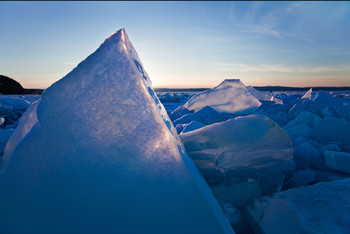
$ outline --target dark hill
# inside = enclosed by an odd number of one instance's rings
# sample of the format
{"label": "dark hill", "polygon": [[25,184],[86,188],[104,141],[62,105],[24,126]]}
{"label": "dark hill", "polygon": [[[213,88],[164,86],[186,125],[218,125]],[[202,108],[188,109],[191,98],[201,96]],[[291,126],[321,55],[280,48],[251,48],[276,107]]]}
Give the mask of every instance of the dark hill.
{"label": "dark hill", "polygon": [[3,75],[0,75],[0,94],[6,94],[4,95],[11,94],[43,94],[41,93],[45,90],[41,89],[24,89],[19,82],[18,82],[13,79]]}
{"label": "dark hill", "polygon": [[14,80],[6,76],[2,75],[0,75],[0,93],[5,94],[24,94],[25,92],[24,88],[21,85],[21,84]]}

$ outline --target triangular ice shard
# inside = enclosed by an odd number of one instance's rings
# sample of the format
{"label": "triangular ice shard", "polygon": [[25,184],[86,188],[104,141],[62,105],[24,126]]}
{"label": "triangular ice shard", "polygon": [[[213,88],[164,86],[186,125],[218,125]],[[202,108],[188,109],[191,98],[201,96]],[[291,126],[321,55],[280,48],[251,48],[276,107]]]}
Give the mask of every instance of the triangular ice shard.
{"label": "triangular ice shard", "polygon": [[237,114],[249,114],[253,112],[258,109],[261,103],[253,94],[251,94],[244,84],[238,79],[225,79],[221,84],[216,87],[198,94],[194,96],[186,103],[184,105],[187,109],[196,111],[206,106],[209,106],[219,112],[223,112]]}
{"label": "triangular ice shard", "polygon": [[307,99],[311,100],[312,94],[312,88],[311,88],[300,98],[303,99]]}
{"label": "triangular ice shard", "polygon": [[191,161],[183,151],[176,132],[163,107],[152,89],[150,80],[124,30],[122,29],[108,38],[98,49],[66,76],[51,86],[44,92],[37,108],[38,121],[14,149],[6,169],[0,175],[0,225],[2,233],[193,233],[231,233],[232,229],[207,185]]}

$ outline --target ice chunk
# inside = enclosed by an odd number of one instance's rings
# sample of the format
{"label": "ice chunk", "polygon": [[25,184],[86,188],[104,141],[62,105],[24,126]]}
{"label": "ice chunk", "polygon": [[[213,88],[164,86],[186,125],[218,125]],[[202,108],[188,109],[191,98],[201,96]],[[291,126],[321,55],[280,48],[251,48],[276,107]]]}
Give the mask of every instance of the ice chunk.
{"label": "ice chunk", "polygon": [[178,107],[169,115],[171,116],[169,116],[172,121],[173,121],[177,119],[178,119],[184,115],[188,114],[189,112],[190,114],[190,110],[189,110],[182,105]]}
{"label": "ice chunk", "polygon": [[301,99],[303,100],[298,100],[290,109],[287,114],[288,118],[289,119],[291,120],[295,118],[299,115],[299,113],[303,111],[307,111],[312,113],[320,117],[323,117],[319,107],[312,102],[311,100],[307,99]]}
{"label": "ice chunk", "polygon": [[314,128],[315,124],[319,122],[321,119],[320,117],[308,111],[301,111],[296,117],[296,118],[290,121],[284,128],[285,129],[288,131],[287,129],[290,129],[299,125],[306,124],[308,127],[313,128]]}
{"label": "ice chunk", "polygon": [[325,151],[324,154],[326,166],[330,168],[338,171],[345,172],[350,174],[350,153],[331,151]]}
{"label": "ice chunk", "polygon": [[268,101],[273,102],[277,104],[283,104],[283,102],[282,100],[275,97],[266,93],[261,92],[253,87],[251,86],[246,86],[246,87],[255,97],[261,101]]}
{"label": "ice chunk", "polygon": [[191,122],[185,126],[181,133],[185,133],[188,132],[204,127],[205,125],[201,123],[196,121],[193,121]]}
{"label": "ice chunk", "polygon": [[273,100],[273,96],[266,94],[257,90],[253,87],[250,85],[245,87],[257,98],[257,99],[267,101],[271,101]]}
{"label": "ice chunk", "polygon": [[237,233],[253,233],[252,228],[251,230],[250,226],[247,221],[245,213],[244,214],[243,210],[238,209],[235,207],[230,203],[220,202],[220,204],[226,216],[229,220],[234,229]]}
{"label": "ice chunk", "polygon": [[293,139],[300,137],[307,137],[307,138],[311,137],[313,133],[313,129],[311,129],[308,125],[304,124],[302,124],[291,128],[285,129],[292,138]]}
{"label": "ice chunk", "polygon": [[323,146],[322,146],[320,150],[323,152],[327,150],[334,151],[338,151],[338,152],[340,151],[340,147],[336,144],[332,143],[328,143],[330,144],[327,144]]}
{"label": "ice chunk", "polygon": [[175,128],[178,134],[180,134],[186,125],[189,125],[187,124],[177,124]]}
{"label": "ice chunk", "polygon": [[316,105],[319,110],[322,110],[323,117],[331,117],[344,118],[349,121],[350,121],[350,109],[348,105],[350,100],[343,98],[332,97],[330,94],[320,91],[312,98],[312,102]]}
{"label": "ice chunk", "polygon": [[178,119],[174,120],[173,123],[175,126],[179,124],[187,124],[193,121],[196,121],[201,123],[205,125],[213,124],[213,123],[225,121],[229,118],[231,118],[234,116],[226,113],[220,113],[208,106],[206,106],[194,113],[191,113],[184,115]]}
{"label": "ice chunk", "polygon": [[232,204],[236,207],[242,209],[245,207],[246,203],[253,199],[261,196],[261,191],[260,186],[258,181],[251,179],[247,179],[240,182],[236,183],[232,185],[226,186],[224,184],[220,184],[212,187],[213,192],[216,198],[220,201],[228,202]]}
{"label": "ice chunk", "polygon": [[303,99],[307,99],[311,100],[312,88],[311,88],[300,98]]}
{"label": "ice chunk", "polygon": [[7,142],[13,133],[14,131],[14,129],[0,129],[0,157],[1,157],[3,153]]}
{"label": "ice chunk", "polygon": [[253,95],[249,91],[239,79],[225,79],[221,84],[216,87],[198,94],[192,97],[188,102],[183,105],[190,110],[198,110],[206,106],[209,106],[219,112],[223,112],[237,114],[241,115],[253,113],[261,104],[259,100]]}
{"label": "ice chunk", "polygon": [[3,160],[0,169],[1,170],[5,168],[11,156],[13,151],[18,144],[27,134],[31,129],[37,122],[38,121],[37,119],[36,110],[39,102],[37,101],[30,105],[29,107],[19,120],[19,124],[8,141],[6,145],[6,147],[4,151]]}
{"label": "ice chunk", "polygon": [[293,175],[285,182],[284,187],[284,189],[287,189],[295,187],[305,186],[316,182],[316,172],[312,170],[298,170],[293,173]]}
{"label": "ice chunk", "polygon": [[247,213],[251,220],[256,233],[347,233],[350,229],[350,178],[336,181],[319,183],[311,186],[301,187],[290,189],[286,191],[278,193],[271,197],[265,197],[257,199],[252,203],[247,206]]}
{"label": "ice chunk", "polygon": [[16,122],[26,110],[30,104],[29,103],[29,102],[23,99],[16,97],[2,97],[4,96],[0,97],[0,115],[4,120],[3,126],[8,126],[13,125],[14,128],[16,126]]}
{"label": "ice chunk", "polygon": [[183,151],[181,144],[164,108],[151,87],[151,82],[124,30],[121,30],[107,38],[98,49],[66,76],[44,91],[37,108],[37,122],[15,148],[5,171],[0,174],[0,205],[1,209],[0,220],[1,232],[6,233],[16,232],[21,233],[141,233],[145,232],[154,233],[232,233],[232,229],[206,183],[200,175],[193,163]]}
{"label": "ice chunk", "polygon": [[[268,193],[275,189],[283,183],[284,176],[289,173],[294,169],[293,158],[293,146],[290,138],[286,132],[282,129],[273,121],[267,117],[256,115],[251,115],[228,120],[224,122],[213,124],[194,131],[182,134],[180,136],[188,153],[205,176],[211,181],[210,174],[205,173],[210,169],[214,169],[223,171],[226,181],[230,178],[249,178],[258,179],[261,184],[262,193]],[[221,175],[213,174],[219,176]]]}
{"label": "ice chunk", "polygon": [[[261,108],[259,109],[261,110],[256,111],[255,114],[259,114],[267,116],[273,120],[281,126],[285,126],[288,122],[287,116],[285,112],[279,108],[276,108],[276,105],[272,105],[265,109]],[[278,105],[281,106],[283,105]]]}
{"label": "ice chunk", "polygon": [[313,138],[317,140],[324,144],[335,142],[337,142],[341,143],[341,150],[343,151],[350,152],[350,121],[348,121],[343,118],[341,118],[327,117],[327,118],[319,120],[315,126],[314,134]]}
{"label": "ice chunk", "polygon": [[165,93],[161,93],[157,95],[162,103],[167,102],[180,103],[184,103],[188,100],[187,96],[183,93],[171,92],[173,93],[167,92]]}
{"label": "ice chunk", "polygon": [[322,168],[324,167],[324,160],[321,155],[319,151],[311,144],[309,142],[305,142],[299,146],[295,147],[295,154],[294,154],[296,159],[301,160],[310,164],[317,167]]}

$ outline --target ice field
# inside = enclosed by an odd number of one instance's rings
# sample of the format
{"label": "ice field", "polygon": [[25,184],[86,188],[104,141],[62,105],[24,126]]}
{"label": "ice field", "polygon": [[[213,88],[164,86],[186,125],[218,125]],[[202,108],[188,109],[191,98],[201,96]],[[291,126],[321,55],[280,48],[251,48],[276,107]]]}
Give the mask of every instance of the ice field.
{"label": "ice field", "polygon": [[350,92],[327,92],[310,90],[306,92],[261,92],[243,83],[238,79],[227,79],[217,86],[203,92],[155,92],[152,88],[151,79],[123,29],[111,36],[93,53],[62,79],[56,82],[41,95],[0,95],[0,210],[0,233],[65,233],[69,232],[174,233],[349,233],[350,227]]}

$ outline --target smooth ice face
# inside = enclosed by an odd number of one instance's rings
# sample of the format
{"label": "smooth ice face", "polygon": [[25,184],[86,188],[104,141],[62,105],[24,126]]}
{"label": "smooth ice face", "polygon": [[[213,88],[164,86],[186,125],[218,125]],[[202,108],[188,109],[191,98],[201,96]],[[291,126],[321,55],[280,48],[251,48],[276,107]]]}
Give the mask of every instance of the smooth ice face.
{"label": "smooth ice face", "polygon": [[210,190],[190,159],[183,153],[181,144],[164,108],[151,87],[151,82],[124,30],[121,30],[107,38],[98,49],[66,76],[51,86],[43,93],[36,112],[38,120],[30,130],[14,149],[5,171],[0,174],[0,205],[1,209],[0,224],[2,232],[61,233],[140,233],[144,232],[157,233],[232,233],[232,230]]}
{"label": "smooth ice face", "polygon": [[255,111],[261,104],[259,100],[249,91],[239,79],[225,79],[221,84],[214,88],[203,92],[196,95],[191,98],[188,102],[184,104],[184,107],[190,110],[198,110],[206,106],[209,106],[219,112],[223,112],[237,114],[249,114]]}

